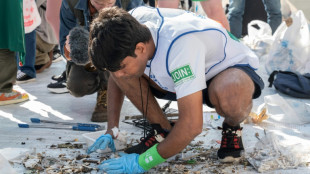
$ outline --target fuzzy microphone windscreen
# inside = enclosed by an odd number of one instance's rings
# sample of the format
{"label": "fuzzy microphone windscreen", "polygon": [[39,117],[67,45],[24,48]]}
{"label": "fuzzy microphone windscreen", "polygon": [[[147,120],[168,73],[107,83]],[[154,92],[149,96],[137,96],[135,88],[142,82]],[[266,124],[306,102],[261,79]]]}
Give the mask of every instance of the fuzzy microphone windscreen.
{"label": "fuzzy microphone windscreen", "polygon": [[90,62],[88,55],[88,49],[89,35],[89,31],[88,31],[83,27],[79,26],[72,29],[69,34],[70,53],[70,55],[69,55],[74,63],[78,65],[85,65]]}

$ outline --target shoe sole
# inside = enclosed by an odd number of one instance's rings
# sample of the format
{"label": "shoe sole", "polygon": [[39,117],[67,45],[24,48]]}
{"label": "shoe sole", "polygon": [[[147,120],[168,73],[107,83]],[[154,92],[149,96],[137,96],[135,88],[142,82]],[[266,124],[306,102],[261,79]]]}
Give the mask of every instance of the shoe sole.
{"label": "shoe sole", "polygon": [[63,60],[64,60],[63,56],[62,56],[58,57],[58,58],[53,60],[52,62],[54,63],[59,62]]}
{"label": "shoe sole", "polygon": [[59,82],[64,81],[64,79],[58,79],[50,78],[54,81]]}
{"label": "shoe sole", "polygon": [[231,156],[228,156],[222,159],[218,158],[219,161],[223,163],[229,163],[238,162],[241,158],[242,157],[235,158]]}
{"label": "shoe sole", "polygon": [[4,105],[15,104],[23,102],[29,100],[29,98],[23,99],[24,98],[20,99],[16,99],[14,100],[2,101],[0,102],[0,106]]}
{"label": "shoe sole", "polygon": [[16,84],[21,84],[35,81],[35,78],[32,78],[32,79],[20,81],[16,80]]}
{"label": "shoe sole", "polygon": [[47,88],[50,92],[60,94],[64,93],[68,93],[69,92],[67,88],[63,89],[64,88]]}

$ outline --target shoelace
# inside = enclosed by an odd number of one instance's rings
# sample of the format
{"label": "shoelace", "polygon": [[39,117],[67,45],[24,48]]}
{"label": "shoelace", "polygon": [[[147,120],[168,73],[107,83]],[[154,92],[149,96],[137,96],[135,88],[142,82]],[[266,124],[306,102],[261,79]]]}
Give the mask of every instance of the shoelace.
{"label": "shoelace", "polygon": [[233,146],[233,148],[240,148],[239,143],[238,134],[237,136],[237,131],[240,130],[240,132],[243,128],[238,129],[234,130],[229,128],[226,130],[225,131],[222,127],[218,127],[219,130],[222,130],[222,139],[221,146],[225,148],[231,148],[227,146]]}
{"label": "shoelace", "polygon": [[54,53],[54,58],[56,59],[62,56],[61,55],[60,53],[59,53]]}
{"label": "shoelace", "polygon": [[107,90],[105,90],[99,89],[98,94],[98,100],[97,98],[98,102],[97,100],[98,105],[103,105],[106,109],[107,107],[106,99],[107,95]]}
{"label": "shoelace", "polygon": [[145,138],[143,137],[140,138],[141,143],[143,143],[147,146],[150,147],[156,140],[154,137],[154,133],[155,133],[153,129],[151,131],[147,131],[147,136]]}
{"label": "shoelace", "polygon": [[26,74],[21,71],[18,71],[17,76],[17,78],[21,78],[25,76]]}
{"label": "shoelace", "polygon": [[[146,138],[142,137],[140,139],[141,143],[143,143],[147,146],[149,147],[155,144],[155,143],[160,142],[164,139],[164,134],[162,133],[157,134],[157,131],[153,129],[151,131],[147,131],[147,135]],[[162,139],[160,140],[156,139],[158,138]],[[158,136],[160,137],[157,137]]]}

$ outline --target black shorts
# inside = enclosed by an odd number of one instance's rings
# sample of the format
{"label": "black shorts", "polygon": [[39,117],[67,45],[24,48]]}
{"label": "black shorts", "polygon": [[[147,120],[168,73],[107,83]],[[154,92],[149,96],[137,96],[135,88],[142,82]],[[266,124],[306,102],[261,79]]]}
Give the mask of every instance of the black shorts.
{"label": "black shorts", "polygon": [[[237,68],[245,72],[253,81],[255,85],[255,90],[252,98],[254,99],[259,97],[261,95],[261,91],[262,91],[264,87],[264,83],[260,76],[251,68],[248,66],[234,65],[236,66],[228,67],[231,68]],[[163,93],[159,91],[152,87],[150,87],[150,89],[155,97],[161,99],[176,101],[176,94],[171,92],[165,93]],[[210,107],[214,108],[209,99],[207,87],[202,91],[203,93],[203,103],[209,106]],[[207,86],[209,86],[209,85],[213,79],[213,78],[206,82]]]}

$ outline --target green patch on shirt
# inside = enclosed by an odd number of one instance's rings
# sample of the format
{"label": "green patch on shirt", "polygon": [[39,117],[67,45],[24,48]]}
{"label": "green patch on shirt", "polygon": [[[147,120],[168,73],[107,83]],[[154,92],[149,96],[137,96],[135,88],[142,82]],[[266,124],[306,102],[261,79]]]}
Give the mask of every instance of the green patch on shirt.
{"label": "green patch on shirt", "polygon": [[190,66],[191,65],[187,65],[183,66],[179,68],[177,68],[171,72],[171,76],[176,86],[177,85],[178,85],[185,82],[186,81],[190,80],[195,78],[195,75],[194,75],[192,70]]}

